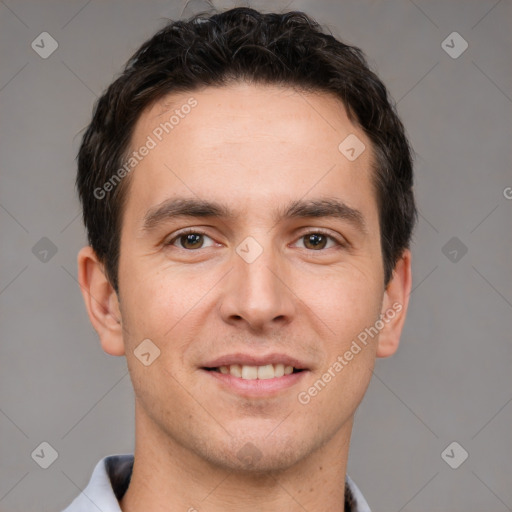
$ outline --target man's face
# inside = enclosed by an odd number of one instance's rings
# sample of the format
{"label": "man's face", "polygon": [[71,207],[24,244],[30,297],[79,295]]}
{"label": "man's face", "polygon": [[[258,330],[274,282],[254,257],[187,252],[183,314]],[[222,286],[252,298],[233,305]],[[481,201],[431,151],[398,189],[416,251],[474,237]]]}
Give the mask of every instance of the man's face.
{"label": "man's face", "polygon": [[[365,392],[373,369],[377,341],[375,337],[339,371],[331,371],[331,378],[307,404],[299,400],[351,346],[359,334],[378,320],[383,306],[384,286],[377,204],[371,181],[371,144],[366,135],[349,121],[340,102],[329,95],[300,93],[275,87],[240,84],[169,96],[142,114],[132,138],[132,150],[145,145],[150,135],[156,144],[133,171],[122,227],[119,272],[120,302],[125,352],[136,396],[138,425],[147,433],[189,451],[191,455],[227,468],[251,468],[265,470],[288,468],[351,427],[353,415]],[[234,217],[151,215],[167,201],[179,198],[216,202],[232,212]],[[335,200],[345,205],[340,216],[307,217],[282,215],[293,201],[309,201]],[[270,362],[277,366],[261,370],[261,377],[283,373],[279,365],[299,367],[302,371],[270,379],[246,380],[238,377],[236,363],[264,367]],[[198,102],[173,128],[158,141],[154,130],[192,97]],[[367,149],[352,162],[337,147],[350,134],[355,134]],[[161,354],[147,367],[133,353],[145,338],[157,346]],[[254,369],[240,369],[246,377],[254,377]],[[213,367],[228,366],[228,375]],[[190,227],[188,237],[181,232]]]}

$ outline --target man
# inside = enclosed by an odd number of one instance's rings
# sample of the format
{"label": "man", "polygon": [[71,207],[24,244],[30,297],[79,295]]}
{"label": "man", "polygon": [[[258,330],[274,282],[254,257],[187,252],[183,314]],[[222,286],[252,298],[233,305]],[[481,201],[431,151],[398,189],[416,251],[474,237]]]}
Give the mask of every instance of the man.
{"label": "man", "polygon": [[362,52],[327,35],[305,13],[263,14],[248,8],[235,8],[216,15],[169,23],[132,56],[124,71],[99,100],[79,151],[77,181],[89,243],[78,255],[79,280],[89,316],[107,354],[125,356],[135,392],[136,439],[135,454],[113,455],[99,461],[87,487],[65,512],[100,510],[104,512],[181,511],[369,511],[369,505],[346,471],[354,414],[366,391],[376,357],[388,357],[397,350],[411,290],[411,256],[409,244],[416,217],[412,185],[412,155],[403,128],[383,84],[368,68]]}

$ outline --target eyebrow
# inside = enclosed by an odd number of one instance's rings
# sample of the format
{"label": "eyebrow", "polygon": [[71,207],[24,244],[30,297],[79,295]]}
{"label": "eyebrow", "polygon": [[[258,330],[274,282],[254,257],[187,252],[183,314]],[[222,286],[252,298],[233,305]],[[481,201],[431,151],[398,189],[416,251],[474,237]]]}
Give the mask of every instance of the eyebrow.
{"label": "eyebrow", "polygon": [[[165,200],[156,206],[149,209],[143,218],[142,233],[149,233],[163,223],[171,219],[184,217],[197,218],[218,218],[224,220],[235,220],[240,216],[226,205],[215,201],[194,198],[187,198],[179,197]],[[295,200],[280,208],[274,213],[273,220],[275,224],[283,220],[302,218],[332,218],[344,220],[350,223],[359,230],[367,235],[368,229],[363,214],[358,210],[349,206],[335,197],[309,200]]]}

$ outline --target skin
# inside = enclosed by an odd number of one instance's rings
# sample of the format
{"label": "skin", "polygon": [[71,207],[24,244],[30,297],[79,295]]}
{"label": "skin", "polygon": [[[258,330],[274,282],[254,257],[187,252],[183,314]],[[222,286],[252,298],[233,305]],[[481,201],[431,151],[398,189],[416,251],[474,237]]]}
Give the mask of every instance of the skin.
{"label": "skin", "polygon": [[[135,394],[136,428],[135,463],[131,483],[120,505],[124,512],[193,510],[210,511],[341,511],[344,498],[344,481],[354,414],[366,391],[376,357],[388,357],[397,350],[411,290],[411,253],[407,249],[397,263],[391,282],[385,288],[376,197],[371,181],[372,145],[364,132],[349,121],[341,102],[329,94],[297,92],[287,87],[239,84],[171,95],[144,111],[135,128],[131,147],[140,148],[157,125],[193,96],[198,104],[138,165],[131,175],[130,189],[122,224],[118,297],[105,276],[104,267],[90,247],[83,247],[78,256],[79,279],[88,314],[106,353],[126,357]],[[268,397],[249,398],[223,388],[201,366],[219,356],[236,352],[256,354],[285,353],[306,363],[309,369],[297,384]],[[217,200],[240,214],[235,220],[208,218],[169,219],[149,234],[140,230],[147,210],[168,198],[179,196]],[[367,227],[366,233],[345,219],[313,218],[272,221],[275,210],[292,200],[335,197],[361,212]],[[312,386],[363,331],[398,302],[402,309],[307,405],[299,402],[296,395]],[[337,148],[348,134],[355,134],[367,148],[355,161],[349,161]],[[146,367],[134,355],[135,348],[147,337],[160,349],[160,356]],[[264,250],[250,265],[236,253],[236,247],[250,235]],[[166,246],[177,231],[191,226],[208,234],[195,245],[179,239]],[[344,247],[331,240],[317,249],[304,237],[318,228],[349,244]],[[250,463],[236,454],[250,442],[259,454]]]}

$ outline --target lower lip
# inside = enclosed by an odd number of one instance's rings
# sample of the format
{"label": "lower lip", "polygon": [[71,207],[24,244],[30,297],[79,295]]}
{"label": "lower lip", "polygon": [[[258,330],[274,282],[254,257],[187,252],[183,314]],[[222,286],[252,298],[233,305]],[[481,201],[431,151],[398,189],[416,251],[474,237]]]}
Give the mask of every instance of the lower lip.
{"label": "lower lip", "polygon": [[280,391],[291,387],[298,383],[308,372],[307,370],[269,379],[254,379],[250,380],[244,379],[228,374],[224,374],[216,371],[201,370],[212,377],[223,386],[244,396],[251,397],[255,397],[270,396]]}

